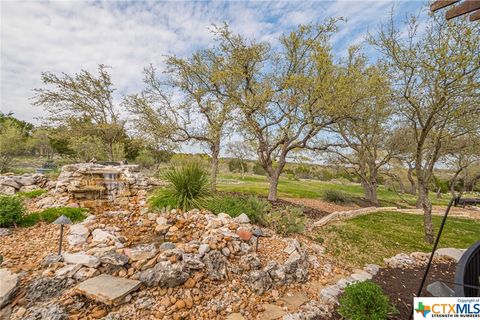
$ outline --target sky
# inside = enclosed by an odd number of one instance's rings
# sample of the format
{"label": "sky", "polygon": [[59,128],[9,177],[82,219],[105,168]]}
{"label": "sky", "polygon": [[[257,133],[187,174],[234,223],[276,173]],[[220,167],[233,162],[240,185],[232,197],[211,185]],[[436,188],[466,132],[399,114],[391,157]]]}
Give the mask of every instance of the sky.
{"label": "sky", "polygon": [[[143,68],[151,64],[161,70],[165,55],[187,56],[194,50],[208,46],[213,41],[210,29],[212,25],[227,22],[233,31],[258,40],[274,43],[280,34],[290,30],[299,24],[322,21],[332,17],[343,17],[347,19],[347,23],[341,23],[339,31],[332,39],[333,48],[341,57],[350,45],[362,43],[368,31],[374,32],[380,23],[387,20],[393,7],[395,21],[404,21],[407,14],[416,14],[425,7],[427,1],[377,1],[357,0],[353,1],[251,1],[191,1],[150,2],[130,1],[73,1],[23,2],[1,1],[1,23],[0,108],[3,113],[12,112],[17,117],[37,124],[43,113],[41,108],[32,106],[33,88],[41,87],[40,74],[46,71],[57,73],[63,72],[73,74],[85,69],[94,72],[100,63],[110,66],[113,83],[117,89],[115,98],[118,104],[124,95],[138,92],[143,88],[142,77]],[[369,55],[374,56],[374,50],[366,50]]]}

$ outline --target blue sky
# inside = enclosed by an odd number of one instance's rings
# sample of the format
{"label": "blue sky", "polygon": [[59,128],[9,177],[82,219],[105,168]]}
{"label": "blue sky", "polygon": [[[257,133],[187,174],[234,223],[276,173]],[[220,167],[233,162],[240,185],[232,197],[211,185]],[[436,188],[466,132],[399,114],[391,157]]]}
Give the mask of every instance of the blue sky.
{"label": "blue sky", "polygon": [[[280,34],[300,24],[319,21],[332,17],[346,17],[348,22],[340,24],[340,29],[331,42],[339,56],[344,54],[349,45],[362,43],[368,30],[374,31],[381,21],[387,20],[393,5],[396,22],[405,19],[406,14],[417,14],[426,5],[426,1],[359,1],[309,1],[269,2],[265,1],[189,2],[129,2],[125,1],[93,2],[73,1],[51,2],[1,2],[1,112],[12,111],[19,118],[34,122],[42,115],[42,109],[31,106],[32,89],[41,86],[40,73],[44,71],[74,73],[82,69],[94,71],[99,63],[110,65],[113,80],[117,90],[117,103],[122,95],[136,92],[142,89],[142,69],[151,63],[161,70],[164,55],[171,54],[186,56],[195,49],[207,46],[213,41],[208,28],[213,24],[229,23],[233,31],[254,38],[274,43]],[[373,59],[376,53],[367,49]]]}

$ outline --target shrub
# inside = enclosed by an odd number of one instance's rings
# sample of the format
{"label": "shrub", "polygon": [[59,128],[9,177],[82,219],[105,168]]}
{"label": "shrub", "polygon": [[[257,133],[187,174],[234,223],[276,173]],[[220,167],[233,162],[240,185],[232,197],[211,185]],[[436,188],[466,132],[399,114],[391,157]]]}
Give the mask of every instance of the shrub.
{"label": "shrub", "polygon": [[264,224],[265,222],[265,215],[270,209],[270,204],[266,201],[255,196],[244,196],[222,195],[214,198],[208,201],[205,208],[217,214],[224,212],[235,218],[244,212],[247,215],[253,223]]}
{"label": "shrub", "polygon": [[254,174],[259,175],[266,175],[266,171],[265,170],[259,162],[255,162],[255,163],[252,170]]}
{"label": "shrub", "polygon": [[343,204],[348,203],[351,201],[348,195],[343,192],[336,190],[328,190],[324,192],[323,197],[324,200],[338,204]]}
{"label": "shrub", "polygon": [[196,162],[190,162],[179,168],[173,168],[167,171],[163,174],[163,178],[171,184],[167,188],[162,190],[155,196],[151,197],[150,202],[151,206],[158,209],[169,206],[175,208],[179,208],[186,211],[196,207],[201,208],[209,198],[210,194],[209,186],[209,180],[207,171]]}
{"label": "shrub", "polygon": [[7,227],[17,225],[20,221],[25,213],[25,209],[23,205],[22,199],[16,196],[0,196],[0,227]]}
{"label": "shrub", "polygon": [[143,167],[147,168],[151,168],[155,163],[155,159],[153,154],[150,150],[146,149],[142,149],[139,153],[135,160],[137,163]]}
{"label": "shrub", "polygon": [[36,198],[48,192],[44,189],[36,189],[38,190],[34,190],[25,192],[18,192],[17,195],[18,196],[29,199]]}
{"label": "shrub", "polygon": [[389,299],[378,285],[370,281],[364,281],[355,283],[346,287],[343,295],[339,300],[339,314],[344,318],[348,320],[382,320],[387,319],[388,315],[392,314],[397,312],[394,306],[390,305]]}
{"label": "shrub", "polygon": [[51,223],[55,221],[60,216],[64,215],[70,219],[74,223],[83,221],[86,217],[87,209],[83,208],[58,207],[56,208],[49,208],[44,210],[40,212],[35,212],[28,215],[23,216],[20,222],[21,226],[31,226],[42,221],[44,222]]}
{"label": "shrub", "polygon": [[266,223],[278,233],[283,235],[287,235],[293,233],[300,233],[304,231],[306,224],[306,218],[301,208],[288,206],[285,208],[280,210],[276,210],[271,212],[265,217]]}

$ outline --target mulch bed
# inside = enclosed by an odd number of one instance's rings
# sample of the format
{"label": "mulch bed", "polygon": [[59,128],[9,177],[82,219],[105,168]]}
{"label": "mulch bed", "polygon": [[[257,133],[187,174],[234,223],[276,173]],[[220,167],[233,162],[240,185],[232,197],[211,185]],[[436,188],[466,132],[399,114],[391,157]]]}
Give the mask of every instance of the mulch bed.
{"label": "mulch bed", "polygon": [[[417,292],[425,269],[423,266],[410,269],[392,268],[382,268],[377,275],[373,277],[372,281],[376,283],[383,289],[384,293],[390,297],[390,302],[395,305],[399,313],[397,315],[389,317],[390,320],[406,320],[410,318],[413,299]],[[448,263],[437,263],[433,265],[430,270],[425,284],[421,296],[432,296],[426,291],[426,287],[431,283],[437,281],[444,281],[453,282],[456,266],[454,262]],[[339,320],[343,318],[335,311],[328,319],[329,320]],[[315,320],[327,320],[322,318],[318,318]],[[453,285],[446,283],[449,287],[453,287]]]}
{"label": "mulch bed", "polygon": [[[396,307],[400,314],[390,318],[396,320],[409,319],[413,301],[413,299],[417,292],[426,267],[417,267],[412,269],[403,269],[397,268],[381,269],[378,274],[372,280],[379,285],[390,298],[390,300]],[[454,282],[456,264],[452,262],[448,263],[439,263],[432,265],[422,292],[421,296],[432,296],[426,291],[426,287],[431,283],[437,281],[444,281],[450,287],[454,287],[449,282]]]}

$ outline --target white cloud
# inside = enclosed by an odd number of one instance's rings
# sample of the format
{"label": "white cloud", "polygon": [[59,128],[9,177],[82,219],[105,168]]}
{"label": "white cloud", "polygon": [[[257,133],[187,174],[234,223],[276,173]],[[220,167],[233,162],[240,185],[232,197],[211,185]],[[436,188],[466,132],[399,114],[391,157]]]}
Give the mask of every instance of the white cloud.
{"label": "white cloud", "polygon": [[[165,54],[184,55],[211,42],[210,25],[227,21],[234,31],[264,41],[272,41],[285,30],[299,24],[324,20],[332,16],[345,16],[350,22],[341,26],[339,33],[333,39],[334,46],[339,50],[344,50],[353,42],[361,41],[369,25],[375,25],[388,17],[392,1],[373,1],[257,2],[99,2],[53,2],[1,2],[1,111],[13,111],[18,118],[31,121],[42,114],[42,110],[31,106],[32,89],[41,86],[40,75],[43,71],[74,73],[82,69],[94,71],[99,63],[112,66],[112,77],[119,96],[137,91],[142,87],[142,69],[150,63],[160,67]],[[409,2],[402,10],[420,7],[419,3]]]}

